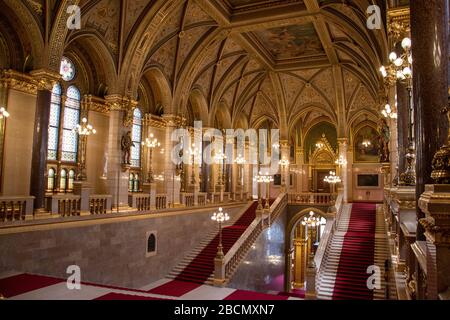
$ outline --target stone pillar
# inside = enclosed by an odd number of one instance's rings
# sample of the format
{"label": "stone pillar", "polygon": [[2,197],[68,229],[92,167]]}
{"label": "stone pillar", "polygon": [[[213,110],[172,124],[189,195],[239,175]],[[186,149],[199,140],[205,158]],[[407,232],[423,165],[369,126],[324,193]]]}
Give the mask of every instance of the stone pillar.
{"label": "stone pillar", "polygon": [[164,172],[165,176],[165,189],[168,203],[171,207],[175,207],[180,205],[180,193],[181,181],[178,179],[180,178],[177,174],[176,165],[173,161],[172,157],[172,153],[174,148],[178,142],[172,142],[172,133],[176,128],[176,120],[175,116],[171,115],[163,115],[163,118],[166,123],[165,144],[164,146],[165,150],[165,168]]}
{"label": "stone pillar", "polygon": [[249,143],[245,141],[245,153],[244,157],[246,160],[243,171],[244,177],[244,184],[243,188],[247,194],[247,200],[251,200],[253,195],[253,165],[251,161]]}
{"label": "stone pillar", "polygon": [[354,180],[353,171],[353,151],[354,153],[352,146],[348,146],[347,149],[347,184],[346,182],[347,190],[347,202],[352,202],[353,200],[353,178]]}
{"label": "stone pillar", "polygon": [[349,189],[348,181],[347,162],[348,164],[347,156],[348,146],[348,142],[347,138],[340,138],[339,140],[338,138],[339,150],[338,152],[339,156],[339,160],[345,161],[343,165],[339,165],[339,171],[341,171],[337,174],[341,176],[344,193],[343,198],[344,202],[348,202],[348,187]]}
{"label": "stone pillar", "polygon": [[[290,185],[290,165],[286,165],[288,166],[280,166],[281,171],[282,183],[282,190],[280,191],[284,192],[289,193]],[[290,161],[290,146],[287,141],[282,141],[284,140],[280,141],[280,147],[281,159]],[[284,187],[283,184],[283,180],[284,182]]]}
{"label": "stone pillar", "polygon": [[34,209],[39,211],[44,209],[45,203],[45,197],[46,183],[45,179],[47,162],[48,142],[48,131],[50,115],[51,92],[54,84],[59,80],[60,75],[46,70],[37,70],[30,73],[38,81],[38,87],[36,103],[35,122],[33,140],[32,162],[30,186],[30,195],[35,197],[34,204]]}
{"label": "stone pillar", "polygon": [[[5,133],[6,123],[6,119],[1,119],[0,122],[0,194],[3,194],[3,169],[4,149]],[[5,108],[6,110],[8,109],[7,105],[8,99],[8,86],[6,82],[0,81],[0,106]]]}
{"label": "stone pillar", "polygon": [[[412,51],[413,65],[413,92],[416,146],[416,174],[417,178],[416,191],[417,200],[425,190],[425,185],[432,183],[431,176],[432,169],[431,165],[435,152],[446,142],[448,131],[448,125],[446,117],[442,115],[441,110],[447,106],[448,94],[448,1],[438,0],[429,0],[425,1],[410,1],[411,19]],[[424,240],[424,229],[418,224],[417,240]],[[419,219],[424,218],[424,214],[418,207],[417,214]]]}
{"label": "stone pillar", "polygon": [[418,287],[422,286],[427,288],[427,299],[437,299],[448,300],[450,291],[450,190],[450,185],[427,185],[419,200],[420,209],[427,215],[418,222],[425,228],[426,246],[426,260],[427,265],[426,284],[420,284],[421,278],[418,279]]}
{"label": "stone pillar", "polygon": [[314,259],[314,254],[310,254],[309,257],[308,266],[306,272],[306,292],[305,296],[306,300],[315,300],[317,299],[316,286],[316,276],[317,270],[316,265]]}
{"label": "stone pillar", "polygon": [[113,207],[117,210],[129,210],[128,201],[129,177],[129,166],[123,163],[123,154],[121,146],[122,137],[128,132],[132,130],[131,126],[130,117],[133,113],[133,109],[137,103],[118,95],[105,96],[106,100],[110,108],[109,123],[108,150],[108,159],[107,188],[108,192],[112,197]]}

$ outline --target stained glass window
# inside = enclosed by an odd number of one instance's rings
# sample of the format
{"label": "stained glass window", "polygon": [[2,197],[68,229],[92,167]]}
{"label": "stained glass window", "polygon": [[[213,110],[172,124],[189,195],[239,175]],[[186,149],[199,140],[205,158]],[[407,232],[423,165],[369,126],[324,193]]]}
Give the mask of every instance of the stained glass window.
{"label": "stained glass window", "polygon": [[60,190],[61,192],[65,192],[67,185],[67,171],[63,169],[62,171],[61,169],[60,186]]}
{"label": "stained glass window", "polygon": [[132,139],[134,146],[132,146],[131,153],[131,166],[134,167],[140,167],[141,153],[142,131],[142,114],[141,112],[137,107],[134,112],[132,132]]}
{"label": "stained glass window", "polygon": [[133,192],[134,188],[134,174],[130,174],[129,179],[129,192]]}
{"label": "stained glass window", "polygon": [[55,171],[52,167],[48,172],[48,183],[47,187],[48,191],[52,192],[54,190],[55,184]]}
{"label": "stained glass window", "polygon": [[50,118],[48,134],[48,160],[57,160],[58,147],[59,137],[60,115],[61,111],[61,93],[62,93],[60,84],[56,84],[53,88],[52,92],[50,110]]}
{"label": "stained glass window", "polygon": [[62,151],[61,160],[69,162],[76,162],[77,160],[78,137],[76,133],[73,129],[79,124],[80,120],[80,93],[78,89],[74,86],[70,86],[67,91],[67,98],[65,103],[64,112],[63,128],[62,145]]}
{"label": "stained glass window", "polygon": [[65,57],[63,57],[61,61],[60,69],[60,73],[64,81],[70,81],[74,79],[75,77],[76,72],[75,67],[71,60]]}
{"label": "stained glass window", "polygon": [[74,170],[70,170],[69,173],[68,185],[68,189],[69,191],[73,191],[74,182],[75,180],[75,172]]}

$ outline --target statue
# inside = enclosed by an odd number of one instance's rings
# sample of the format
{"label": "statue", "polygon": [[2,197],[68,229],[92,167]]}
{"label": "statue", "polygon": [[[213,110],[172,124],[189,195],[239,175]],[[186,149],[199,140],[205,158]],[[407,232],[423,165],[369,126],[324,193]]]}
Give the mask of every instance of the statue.
{"label": "statue", "polygon": [[382,163],[386,163],[390,161],[390,153],[389,149],[390,135],[390,130],[385,119],[381,119],[379,126],[380,138],[379,136],[380,146],[380,162]]}
{"label": "statue", "polygon": [[131,165],[131,148],[135,146],[132,140],[131,135],[131,131],[129,131],[124,135],[123,136],[121,142],[121,146],[123,158],[123,160],[122,160],[124,165]]}

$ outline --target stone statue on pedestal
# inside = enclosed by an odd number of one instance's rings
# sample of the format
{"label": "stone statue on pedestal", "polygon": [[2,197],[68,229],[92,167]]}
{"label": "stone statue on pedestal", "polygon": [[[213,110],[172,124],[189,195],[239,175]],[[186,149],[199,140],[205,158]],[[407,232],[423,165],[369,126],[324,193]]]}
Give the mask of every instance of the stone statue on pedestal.
{"label": "stone statue on pedestal", "polygon": [[122,160],[124,165],[131,165],[131,148],[135,146],[132,140],[131,135],[131,131],[129,131],[124,135],[122,136],[121,145],[122,154],[123,158]]}
{"label": "stone statue on pedestal", "polygon": [[385,119],[381,119],[380,124],[379,122],[380,142],[380,162],[382,163],[386,163],[390,161],[390,153],[389,149],[390,135],[390,130]]}

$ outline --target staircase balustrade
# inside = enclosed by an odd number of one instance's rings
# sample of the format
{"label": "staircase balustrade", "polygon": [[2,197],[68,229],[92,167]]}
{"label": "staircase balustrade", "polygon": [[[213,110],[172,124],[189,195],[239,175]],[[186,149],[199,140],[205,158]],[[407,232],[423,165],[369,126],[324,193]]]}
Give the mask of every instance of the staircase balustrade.
{"label": "staircase balustrade", "polygon": [[0,197],[0,223],[13,222],[18,221],[29,220],[33,218],[33,207],[34,197],[21,197]]}

